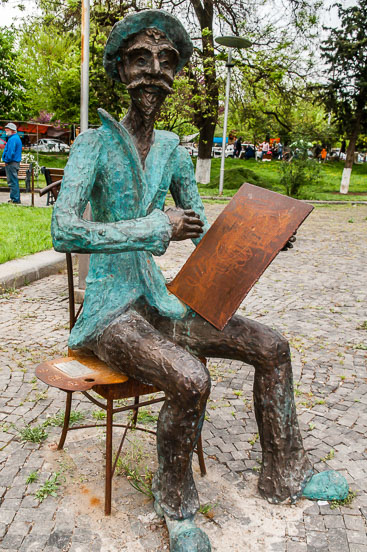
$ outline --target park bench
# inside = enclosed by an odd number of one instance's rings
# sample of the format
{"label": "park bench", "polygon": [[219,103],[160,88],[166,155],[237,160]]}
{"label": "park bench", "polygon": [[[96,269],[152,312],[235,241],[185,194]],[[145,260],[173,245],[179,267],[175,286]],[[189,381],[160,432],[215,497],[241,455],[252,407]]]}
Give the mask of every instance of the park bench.
{"label": "park bench", "polygon": [[61,183],[64,173],[64,168],[48,168],[43,166],[40,171],[44,174],[46,182],[46,187],[39,192],[41,196],[47,193],[47,205],[53,205],[56,199],[55,195],[53,192],[56,188],[60,188]]}
{"label": "park bench", "polygon": [[[25,181],[25,187],[20,188],[20,191],[30,193],[34,188],[34,178],[33,165],[30,163],[20,163],[20,166],[18,174],[18,179],[21,181]],[[0,163],[0,178],[6,179],[5,167],[5,163]],[[8,186],[0,186],[0,191],[5,192],[11,191]]]}

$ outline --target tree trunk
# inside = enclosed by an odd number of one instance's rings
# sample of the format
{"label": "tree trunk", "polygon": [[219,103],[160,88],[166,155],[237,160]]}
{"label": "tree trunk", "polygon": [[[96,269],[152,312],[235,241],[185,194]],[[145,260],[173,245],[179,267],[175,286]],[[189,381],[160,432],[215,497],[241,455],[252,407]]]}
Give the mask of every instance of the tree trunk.
{"label": "tree trunk", "polygon": [[204,119],[200,132],[197,163],[196,168],[196,181],[206,185],[210,182],[211,162],[211,157],[213,141],[216,123],[208,117],[209,118]]}
{"label": "tree trunk", "polygon": [[[203,82],[200,86],[197,82],[194,85],[195,92],[199,95],[198,107],[195,110],[194,121],[199,130],[199,140],[198,155],[196,171],[196,178],[198,182],[205,184],[210,183],[211,156],[215,127],[217,122],[219,90],[216,74],[214,51],[213,21],[214,13],[214,5],[213,0],[205,0],[201,2],[198,0],[191,0],[202,31],[202,51],[201,56],[203,67]],[[204,91],[204,99],[202,97]]]}
{"label": "tree trunk", "polygon": [[357,111],[355,125],[352,132],[350,137],[350,141],[347,150],[346,159],[341,181],[340,192],[342,194],[346,194],[348,193],[354,158],[355,149],[357,140],[360,132],[362,113],[361,111]]}

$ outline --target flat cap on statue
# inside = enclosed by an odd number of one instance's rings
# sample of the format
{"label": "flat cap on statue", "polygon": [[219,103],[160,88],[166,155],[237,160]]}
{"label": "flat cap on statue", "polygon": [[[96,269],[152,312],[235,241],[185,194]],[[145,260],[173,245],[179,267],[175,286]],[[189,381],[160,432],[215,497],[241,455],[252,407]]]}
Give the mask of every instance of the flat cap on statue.
{"label": "flat cap on statue", "polygon": [[119,55],[119,50],[124,47],[124,43],[132,36],[147,28],[155,28],[163,32],[172,43],[179,53],[179,60],[176,69],[176,73],[182,69],[192,55],[193,47],[191,40],[188,34],[180,21],[172,15],[162,10],[156,10],[152,9],[133,14],[128,15],[122,20],[115,24],[108,38],[104,52],[103,61],[104,67],[108,75],[114,80],[121,82],[117,66]]}

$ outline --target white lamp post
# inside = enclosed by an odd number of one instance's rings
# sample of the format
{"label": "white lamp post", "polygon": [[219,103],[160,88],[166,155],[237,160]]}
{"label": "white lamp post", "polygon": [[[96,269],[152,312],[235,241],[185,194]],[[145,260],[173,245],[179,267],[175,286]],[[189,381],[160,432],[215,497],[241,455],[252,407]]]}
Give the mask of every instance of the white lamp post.
{"label": "white lamp post", "polygon": [[218,37],[214,40],[219,44],[228,47],[228,60],[226,65],[227,69],[227,75],[225,99],[224,121],[223,130],[222,148],[221,159],[220,177],[219,188],[219,195],[222,195],[223,191],[224,175],[225,159],[226,139],[228,115],[228,111],[230,87],[230,82],[231,70],[233,66],[232,61],[232,48],[236,48],[238,49],[251,47],[251,42],[244,38],[236,36],[224,36],[222,37]]}
{"label": "white lamp post", "polygon": [[[80,132],[82,133],[88,129],[89,99],[89,49],[90,27],[90,0],[82,0],[81,42],[81,91],[80,114]],[[85,254],[78,254],[79,268],[79,287],[75,293],[77,302],[81,302],[84,298],[84,292],[86,285],[85,281],[89,270],[89,255]],[[91,214],[89,202],[84,214],[84,218],[91,219]]]}

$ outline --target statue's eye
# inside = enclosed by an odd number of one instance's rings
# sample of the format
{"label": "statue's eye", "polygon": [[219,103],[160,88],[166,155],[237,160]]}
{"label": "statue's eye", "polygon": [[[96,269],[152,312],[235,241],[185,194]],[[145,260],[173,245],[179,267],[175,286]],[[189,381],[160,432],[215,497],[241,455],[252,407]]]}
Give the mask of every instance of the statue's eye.
{"label": "statue's eye", "polygon": [[161,67],[165,69],[169,69],[170,68],[170,64],[166,59],[165,61],[161,61],[160,66],[161,64]]}
{"label": "statue's eye", "polygon": [[138,66],[142,67],[146,65],[147,63],[145,58],[141,57],[139,57],[136,62]]}

